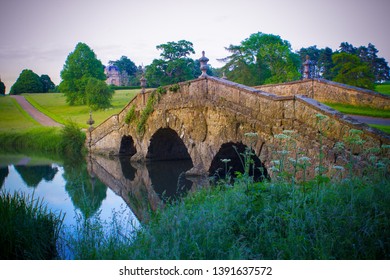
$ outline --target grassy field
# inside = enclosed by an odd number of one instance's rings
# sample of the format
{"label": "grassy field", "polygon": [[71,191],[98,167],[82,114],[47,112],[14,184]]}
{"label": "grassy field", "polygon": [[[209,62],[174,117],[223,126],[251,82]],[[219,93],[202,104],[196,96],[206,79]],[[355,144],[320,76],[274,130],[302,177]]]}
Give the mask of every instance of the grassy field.
{"label": "grassy field", "polygon": [[[54,93],[44,93],[40,94],[24,94],[25,98],[35,107],[58,122],[64,124],[70,120],[85,128],[89,126],[85,123],[89,118],[89,114],[90,110],[88,106],[84,105],[76,106],[70,106],[66,104],[66,100],[64,94]],[[112,108],[105,110],[101,110],[93,112],[93,117],[96,126],[112,115],[120,112],[123,108],[140,90],[136,89],[137,90],[116,90],[112,102]]]}
{"label": "grassy field", "polygon": [[345,114],[359,115],[377,117],[386,118],[390,118],[390,111],[388,110],[383,110],[366,107],[356,106],[343,104],[335,103],[325,103],[326,105],[331,107]]}
{"label": "grassy field", "polygon": [[380,93],[386,94],[390,95],[390,83],[383,83],[385,84],[380,84],[376,85],[375,90],[376,91]]}
{"label": "grassy field", "polygon": [[0,96],[0,132],[4,131],[21,130],[34,127],[38,127],[41,125],[36,121],[21,108],[17,101],[9,97],[4,97]]}

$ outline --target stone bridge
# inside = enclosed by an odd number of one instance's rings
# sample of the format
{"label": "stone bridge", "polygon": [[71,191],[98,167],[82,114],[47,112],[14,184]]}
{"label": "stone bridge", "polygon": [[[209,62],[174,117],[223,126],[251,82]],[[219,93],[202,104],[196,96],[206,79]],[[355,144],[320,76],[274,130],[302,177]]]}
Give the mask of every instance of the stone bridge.
{"label": "stone bridge", "polygon": [[[280,135],[287,130],[289,135],[293,130],[294,139],[289,156],[293,158],[304,155],[311,159],[311,175],[320,160],[320,150],[325,151],[325,158],[321,160],[324,165],[343,165],[347,163],[346,153],[352,152],[357,157],[361,151],[386,144],[390,144],[390,136],[344,115],[305,95],[298,95],[298,90],[291,89],[288,94],[280,95],[264,92],[265,88],[257,89],[210,76],[204,76],[197,79],[138,94],[120,113],[112,116],[94,129],[90,129],[87,138],[89,152],[108,155],[120,155],[129,157],[131,161],[141,161],[191,159],[193,167],[186,175],[196,175],[213,174],[218,170],[226,168],[220,159],[231,159],[228,165],[240,164],[240,158],[236,155],[244,152],[245,148],[251,147],[256,167],[263,167],[263,175],[272,175],[272,166],[282,150],[286,148]],[[345,148],[341,151],[336,143],[345,140],[352,129],[362,130],[361,138],[365,140],[364,146],[358,149],[353,143],[345,143]]]}

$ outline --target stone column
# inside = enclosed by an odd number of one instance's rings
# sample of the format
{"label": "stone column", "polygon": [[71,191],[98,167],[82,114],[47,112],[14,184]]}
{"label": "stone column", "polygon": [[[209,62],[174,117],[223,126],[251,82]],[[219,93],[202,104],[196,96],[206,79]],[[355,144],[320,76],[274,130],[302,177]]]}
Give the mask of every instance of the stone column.
{"label": "stone column", "polygon": [[306,60],[303,64],[304,68],[304,74],[303,78],[306,79],[311,79],[313,78],[311,73],[312,71],[312,61],[310,61],[310,58],[307,54],[306,56]]}
{"label": "stone column", "polygon": [[203,77],[207,77],[208,76],[206,72],[207,72],[208,68],[207,62],[210,60],[206,57],[205,58],[205,53],[206,52],[202,51],[202,56],[199,60],[200,64],[200,69],[202,72],[202,73],[199,77],[199,78]]}

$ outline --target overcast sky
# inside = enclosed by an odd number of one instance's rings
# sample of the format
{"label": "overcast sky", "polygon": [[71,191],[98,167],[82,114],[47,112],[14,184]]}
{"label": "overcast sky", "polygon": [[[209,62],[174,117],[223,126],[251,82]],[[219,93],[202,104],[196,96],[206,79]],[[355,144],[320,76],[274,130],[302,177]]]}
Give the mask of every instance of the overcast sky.
{"label": "overcast sky", "polygon": [[192,58],[199,58],[203,49],[212,66],[217,67],[223,66],[215,60],[229,55],[224,48],[232,44],[238,44],[253,33],[260,32],[277,35],[290,42],[294,51],[304,47],[315,45],[320,48],[327,47],[337,50],[341,42],[348,42],[357,47],[363,45],[374,44],[379,51],[378,55],[390,61],[389,31],[390,23],[390,0],[322,0],[191,0],[112,0],[0,0],[0,78],[6,85],[7,93],[23,69],[30,69],[39,75],[48,74],[56,85],[60,83],[60,72],[69,53],[73,51],[78,42],[83,42],[90,46],[104,65],[110,60],[118,60],[123,54],[139,65],[148,65],[161,54],[156,49],[156,45],[172,41],[187,40],[193,43],[196,53]]}

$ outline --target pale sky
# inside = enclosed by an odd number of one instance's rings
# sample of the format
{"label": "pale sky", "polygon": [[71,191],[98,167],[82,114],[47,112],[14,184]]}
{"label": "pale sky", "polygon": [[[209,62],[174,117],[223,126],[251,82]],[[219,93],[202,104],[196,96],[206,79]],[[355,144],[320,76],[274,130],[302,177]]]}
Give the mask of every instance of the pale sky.
{"label": "pale sky", "polygon": [[373,43],[379,51],[378,55],[390,63],[390,15],[390,0],[322,0],[192,0],[137,0],[0,0],[0,78],[6,85],[7,94],[23,69],[30,69],[39,75],[48,74],[56,85],[60,83],[60,74],[68,54],[74,50],[78,42],[83,42],[90,46],[105,66],[109,60],[118,60],[123,54],[139,65],[149,65],[154,58],[159,58],[160,51],[156,50],[157,45],[171,41],[186,40],[192,42],[196,53],[192,58],[199,58],[204,50],[211,66],[218,67],[223,66],[215,60],[229,55],[224,49],[231,44],[236,45],[256,32],[279,35],[283,39],[290,42],[294,51],[304,47],[315,45],[319,48],[328,47],[337,50],[341,42],[348,42],[356,47]]}

